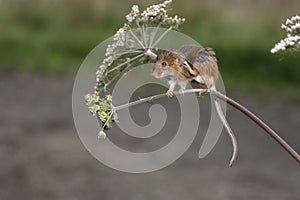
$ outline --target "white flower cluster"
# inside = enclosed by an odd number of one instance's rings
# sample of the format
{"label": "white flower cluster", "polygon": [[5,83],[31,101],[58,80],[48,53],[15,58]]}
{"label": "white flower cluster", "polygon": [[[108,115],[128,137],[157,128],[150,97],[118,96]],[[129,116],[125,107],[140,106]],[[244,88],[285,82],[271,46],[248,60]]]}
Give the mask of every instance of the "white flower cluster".
{"label": "white flower cluster", "polygon": [[114,62],[115,58],[114,54],[117,48],[125,45],[126,37],[126,32],[129,27],[126,23],[122,28],[119,29],[113,37],[113,43],[108,45],[106,49],[105,56],[105,57],[102,63],[96,73],[96,84],[94,88],[96,94],[100,93],[99,92],[99,87],[103,86],[102,85],[102,82],[101,82],[105,75],[105,71],[106,71],[108,66],[109,66]]}
{"label": "white flower cluster", "polygon": [[167,16],[166,12],[167,14],[166,6],[172,2],[172,0],[168,0],[160,4],[154,5],[151,6],[144,10],[141,14],[141,21],[148,21],[149,19],[152,20],[155,18],[153,17],[160,16],[158,15],[166,17]]}
{"label": "white flower cluster", "polygon": [[181,24],[185,22],[185,18],[180,18],[176,15],[175,17],[167,17],[165,20],[166,23],[177,25],[177,24]]}
{"label": "white flower cluster", "polygon": [[285,24],[282,24],[281,28],[287,32],[287,36],[278,43],[276,44],[274,48],[271,49],[271,53],[275,53],[281,51],[283,51],[289,48],[294,48],[300,45],[300,16],[297,15],[292,17],[291,18],[286,20]]}
{"label": "white flower cluster", "polygon": [[135,19],[136,21],[136,18],[140,15],[139,8],[137,5],[133,5],[132,8],[131,12],[127,15],[126,16],[126,20],[129,22],[127,23],[132,23]]}
{"label": "white flower cluster", "polygon": [[293,16],[291,19],[287,19],[285,23],[286,24],[282,24],[281,28],[287,32],[289,34],[299,34],[300,32],[300,16],[296,15],[297,16]]}
{"label": "white flower cluster", "polygon": [[275,53],[279,51],[283,51],[289,48],[293,47],[298,44],[300,44],[300,36],[295,36],[287,35],[287,37],[283,39],[278,43],[276,44],[274,48],[271,49],[271,53]]}
{"label": "white flower cluster", "polygon": [[[132,41],[140,44],[138,45],[131,45],[134,46],[141,46],[147,48],[149,44],[141,44],[143,40],[135,35],[133,36],[131,29],[136,27],[139,28],[143,27],[145,31],[146,30],[151,30],[144,27],[150,27],[177,28],[186,20],[183,18],[179,18],[178,16],[172,17],[167,16],[167,7],[173,0],[167,0],[160,4],[150,6],[144,10],[140,12],[138,5],[133,5],[130,12],[126,17],[127,23],[124,24],[122,28],[119,29],[113,37],[113,41],[112,44],[108,45],[106,50],[105,57],[102,63],[96,73],[96,84],[94,88],[95,94],[99,94],[101,92],[105,85],[104,81],[108,74],[108,69],[117,59],[120,52],[124,52],[124,49],[129,52],[125,47],[128,47],[129,42]],[[145,38],[149,37],[150,33],[145,32],[144,34],[149,34]],[[132,52],[137,52],[135,51],[130,51]],[[132,37],[135,37],[133,40]]]}
{"label": "white flower cluster", "polygon": [[184,18],[180,18],[177,16],[173,17],[169,17],[167,14],[167,6],[173,1],[171,0],[167,0],[160,4],[154,5],[153,5],[144,10],[141,14],[140,20],[143,22],[147,22],[151,25],[155,25],[154,26],[159,24],[172,26],[175,28],[176,28],[180,25],[185,22],[185,19]]}
{"label": "white flower cluster", "polygon": [[159,24],[163,25],[167,25],[177,27],[181,24],[184,23],[185,19],[184,18],[180,18],[177,16],[173,17],[169,17],[167,14],[167,7],[171,2],[172,4],[172,0],[167,0],[163,2],[163,3],[155,5],[150,6],[147,8],[142,12],[140,12],[139,7],[136,5],[133,6],[130,13],[126,15],[126,19],[129,25],[130,24],[135,20],[139,23],[146,23],[146,24],[154,26]]}

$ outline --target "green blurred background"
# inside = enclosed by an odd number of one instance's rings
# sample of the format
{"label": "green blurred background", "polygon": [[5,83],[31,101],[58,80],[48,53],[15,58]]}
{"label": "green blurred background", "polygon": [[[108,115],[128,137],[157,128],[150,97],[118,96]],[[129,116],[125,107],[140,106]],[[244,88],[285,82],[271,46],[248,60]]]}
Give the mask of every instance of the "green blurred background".
{"label": "green blurred background", "polygon": [[[286,18],[299,13],[300,0],[247,0],[243,1],[237,0],[226,1],[222,0],[191,0],[183,1],[175,0],[172,5],[172,13],[186,18],[186,23],[181,27],[181,31],[193,38],[203,45],[213,47],[217,53],[219,60],[221,73],[227,87],[233,87],[273,89],[284,88],[290,91],[298,90],[300,84],[300,52],[294,51],[272,55],[269,50],[286,34],[279,28]],[[125,16],[130,10],[131,4],[138,4],[142,8],[162,1],[138,0],[47,0],[0,0],[0,71],[15,71],[38,72],[55,74],[76,72],[87,54],[99,43],[112,35],[125,21]]]}

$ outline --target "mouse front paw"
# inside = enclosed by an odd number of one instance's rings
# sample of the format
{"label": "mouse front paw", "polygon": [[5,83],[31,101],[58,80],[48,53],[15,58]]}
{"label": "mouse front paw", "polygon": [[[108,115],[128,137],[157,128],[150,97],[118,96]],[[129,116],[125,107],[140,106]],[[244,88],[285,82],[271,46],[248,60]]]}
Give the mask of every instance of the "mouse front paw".
{"label": "mouse front paw", "polygon": [[174,91],[170,89],[166,92],[166,94],[168,97],[172,97],[174,95]]}

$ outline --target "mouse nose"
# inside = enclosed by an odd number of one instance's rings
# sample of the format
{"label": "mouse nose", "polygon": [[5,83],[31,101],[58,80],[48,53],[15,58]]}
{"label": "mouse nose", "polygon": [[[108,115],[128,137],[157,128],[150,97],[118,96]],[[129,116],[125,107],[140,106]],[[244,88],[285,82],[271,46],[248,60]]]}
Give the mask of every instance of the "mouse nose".
{"label": "mouse nose", "polygon": [[152,75],[157,78],[157,72],[156,74],[155,70],[153,70]]}
{"label": "mouse nose", "polygon": [[154,69],[152,73],[152,74],[155,78],[159,78],[160,76],[159,70],[155,69]]}

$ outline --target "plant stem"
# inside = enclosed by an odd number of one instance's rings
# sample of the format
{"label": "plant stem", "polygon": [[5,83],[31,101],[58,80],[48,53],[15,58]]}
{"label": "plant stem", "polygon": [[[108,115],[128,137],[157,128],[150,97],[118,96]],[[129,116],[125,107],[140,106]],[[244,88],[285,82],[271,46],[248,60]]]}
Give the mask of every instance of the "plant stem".
{"label": "plant stem", "polygon": [[139,44],[140,44],[141,48],[145,49],[145,46],[144,45],[132,31],[131,28],[129,31],[131,34]]}
{"label": "plant stem", "polygon": [[143,56],[142,52],[141,54],[139,54],[132,58],[127,60],[127,61],[124,62],[119,65],[118,65],[115,67],[109,70],[108,73],[109,73],[115,70],[120,69],[120,67],[121,67],[133,61],[138,58]]}
{"label": "plant stem", "polygon": [[157,56],[156,54],[151,51],[151,49],[147,48],[146,48],[144,52],[145,55],[149,56],[152,60],[156,60]]}
{"label": "plant stem", "polygon": [[172,26],[168,28],[155,42],[150,48],[152,48],[152,46],[155,47],[167,33],[172,30]]}
{"label": "plant stem", "polygon": [[[138,100],[122,105],[114,107],[113,108],[114,111],[116,111],[130,107],[136,105],[146,102],[147,102],[159,99],[160,98],[165,97],[168,95],[165,93],[161,94],[160,94],[144,98],[142,98]],[[192,93],[196,93],[203,94],[209,92],[209,90],[207,89],[189,89],[184,91],[184,94]],[[174,95],[178,94],[182,94],[182,92],[178,91],[174,93]]]}
{"label": "plant stem", "polygon": [[[215,90],[211,89],[189,89],[184,91],[184,94],[193,93],[198,93],[200,94],[209,93],[215,97],[219,98],[240,111],[253,121],[258,125],[264,130],[290,154],[299,164],[300,162],[300,157],[298,153],[291,147],[273,130],[254,114],[246,108],[237,102],[226,96]],[[117,111],[123,109],[143,103],[159,99],[167,96],[167,93],[162,93],[164,94],[160,94],[140,99],[126,104],[114,107],[113,108],[114,111]],[[173,94],[181,94],[183,93],[178,91]],[[235,160],[234,156],[231,163]],[[237,143],[236,145],[236,150],[237,148]]]}
{"label": "plant stem", "polygon": [[300,158],[299,154],[282,139],[277,133],[268,126],[259,118],[246,108],[240,104],[228,97],[215,90],[210,90],[210,94],[215,96],[220,99],[226,102],[232,106],[240,111],[248,117],[258,125],[264,130],[274,139],[299,163],[300,163]]}

